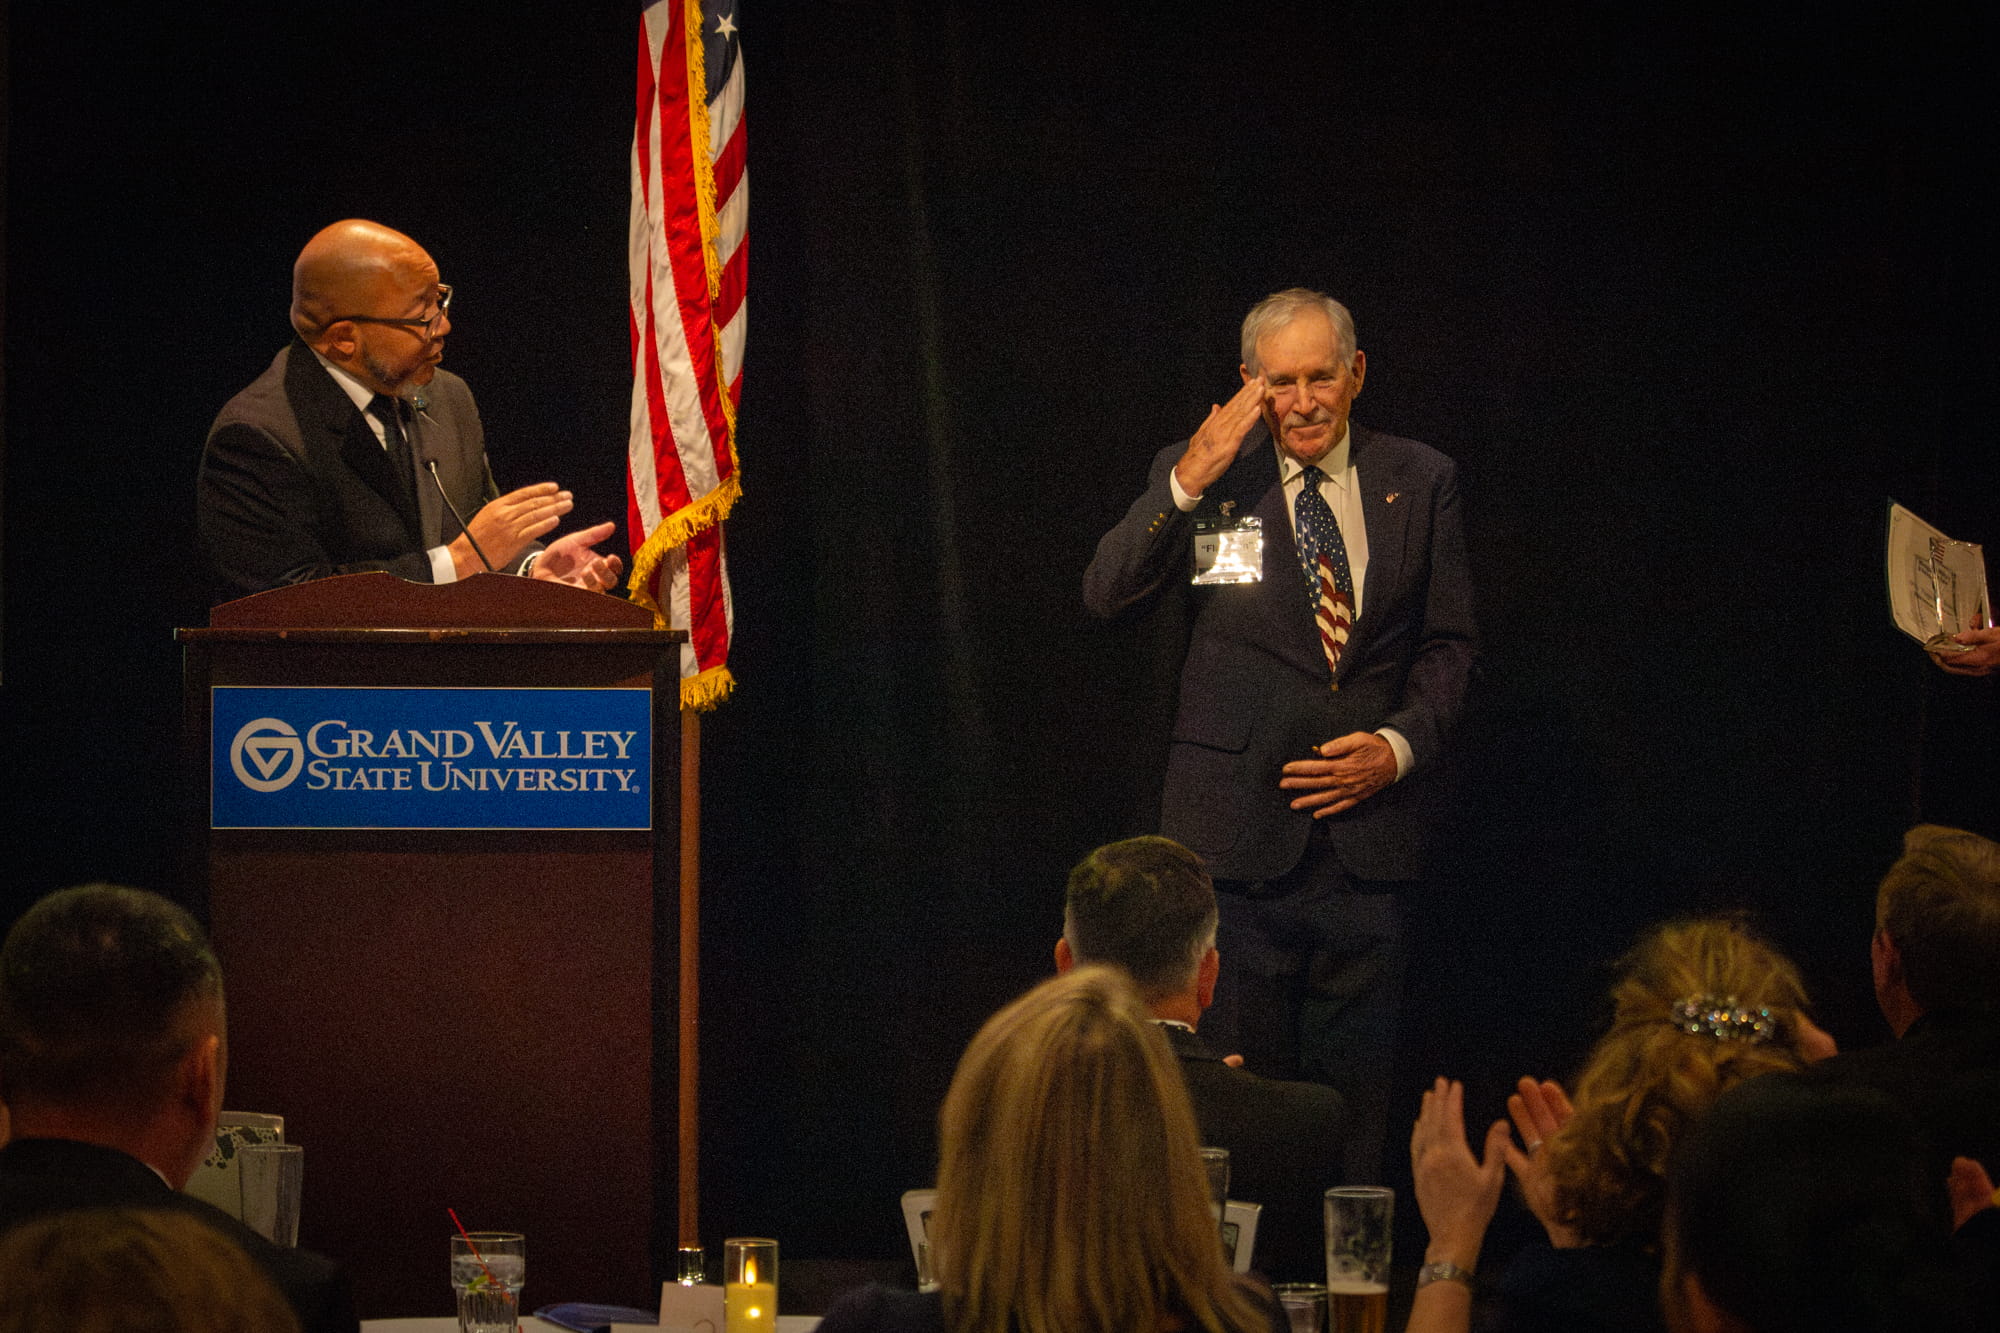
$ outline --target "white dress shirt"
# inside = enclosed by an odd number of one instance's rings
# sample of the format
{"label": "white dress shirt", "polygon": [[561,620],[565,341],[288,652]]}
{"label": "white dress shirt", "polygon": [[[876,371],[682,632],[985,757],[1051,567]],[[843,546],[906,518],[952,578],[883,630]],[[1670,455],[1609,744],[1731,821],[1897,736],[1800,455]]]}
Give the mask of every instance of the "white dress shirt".
{"label": "white dress shirt", "polygon": [[[377,395],[344,369],[331,362],[315,349],[309,349],[356,406],[380,445],[387,450],[386,425],[368,409]],[[434,583],[451,583],[457,580],[456,568],[448,546],[436,546],[426,552],[432,571]]]}

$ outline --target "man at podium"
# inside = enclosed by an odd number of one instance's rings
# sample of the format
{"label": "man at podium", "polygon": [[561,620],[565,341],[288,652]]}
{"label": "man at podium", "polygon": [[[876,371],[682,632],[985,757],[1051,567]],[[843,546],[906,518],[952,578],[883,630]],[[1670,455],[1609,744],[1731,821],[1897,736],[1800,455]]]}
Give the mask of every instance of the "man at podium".
{"label": "man at podium", "polygon": [[198,478],[198,527],[222,600],[336,574],[383,570],[413,581],[443,583],[489,569],[606,591],[617,583],[622,561],[592,549],[616,531],[608,522],[540,544],[572,508],[572,494],[547,481],[500,495],[487,463],[478,411],[463,379],[440,368],[452,294],[430,256],[409,237],[373,222],[347,219],[311,238],[295,264],[290,318],[296,336],[260,377],[226,404],[209,431]]}

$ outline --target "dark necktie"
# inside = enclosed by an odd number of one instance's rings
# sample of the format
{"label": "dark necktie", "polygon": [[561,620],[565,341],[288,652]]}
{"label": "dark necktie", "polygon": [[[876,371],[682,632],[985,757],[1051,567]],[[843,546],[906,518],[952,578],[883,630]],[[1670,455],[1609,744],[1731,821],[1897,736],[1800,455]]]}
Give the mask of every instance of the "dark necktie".
{"label": "dark necktie", "polygon": [[1349,636],[1353,617],[1353,583],[1344,541],[1333,514],[1319,488],[1326,476],[1316,465],[1302,468],[1302,486],[1295,503],[1294,518],[1301,563],[1307,579],[1309,600],[1314,609],[1316,625],[1331,673],[1335,673]]}
{"label": "dark necktie", "polygon": [[396,502],[405,519],[415,527],[421,527],[415,478],[415,465],[404,427],[403,414],[405,409],[401,399],[378,394],[372,399],[368,411],[383,424],[385,449],[398,488]]}

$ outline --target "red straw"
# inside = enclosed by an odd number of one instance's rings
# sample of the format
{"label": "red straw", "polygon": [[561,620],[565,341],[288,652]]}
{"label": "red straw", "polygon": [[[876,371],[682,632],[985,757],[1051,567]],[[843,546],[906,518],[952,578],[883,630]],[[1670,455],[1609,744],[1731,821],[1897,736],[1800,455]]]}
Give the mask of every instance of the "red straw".
{"label": "red straw", "polygon": [[499,1286],[498,1281],[479,1252],[475,1244],[453,1208],[448,1207],[447,1210],[460,1234],[465,1240],[475,1259],[481,1266],[489,1282],[494,1286]]}

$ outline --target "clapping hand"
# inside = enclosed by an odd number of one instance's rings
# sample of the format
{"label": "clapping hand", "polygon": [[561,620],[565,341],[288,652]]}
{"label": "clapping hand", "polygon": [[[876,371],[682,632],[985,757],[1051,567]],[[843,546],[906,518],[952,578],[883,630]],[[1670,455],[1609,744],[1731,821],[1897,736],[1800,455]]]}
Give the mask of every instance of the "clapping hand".
{"label": "clapping hand", "polygon": [[1522,1148],[1516,1148],[1510,1139],[1506,1145],[1506,1160],[1520,1187],[1524,1201],[1545,1228],[1552,1246],[1559,1248],[1578,1248],[1585,1243],[1579,1232],[1562,1220],[1554,1182],[1546,1167],[1544,1146],[1573,1116],[1573,1107],[1559,1083],[1522,1077],[1517,1084],[1518,1091],[1508,1098],[1509,1114],[1522,1139]]}
{"label": "clapping hand", "polygon": [[1507,1174],[1503,1154],[1511,1145],[1506,1120],[1495,1121],[1487,1131],[1483,1158],[1474,1158],[1467,1139],[1463,1113],[1463,1084],[1440,1077],[1424,1095],[1410,1143],[1415,1196],[1430,1237],[1426,1257],[1472,1270]]}
{"label": "clapping hand", "polygon": [[1947,1189],[1952,1211],[1954,1230],[1962,1226],[1980,1212],[1996,1206],[1995,1186],[1983,1165],[1975,1159],[1961,1156],[1953,1159],[1947,1181]]}

